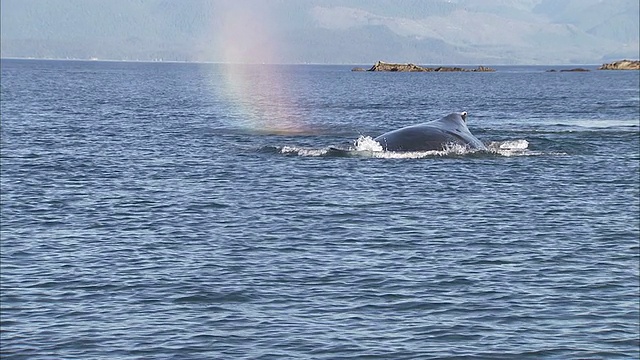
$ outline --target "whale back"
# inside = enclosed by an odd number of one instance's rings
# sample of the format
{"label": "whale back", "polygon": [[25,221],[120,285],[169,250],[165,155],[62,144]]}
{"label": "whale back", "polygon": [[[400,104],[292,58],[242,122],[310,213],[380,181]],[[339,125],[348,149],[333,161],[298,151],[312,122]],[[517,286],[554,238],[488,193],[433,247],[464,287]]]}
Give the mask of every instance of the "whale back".
{"label": "whale back", "polygon": [[423,124],[426,126],[430,125],[459,136],[463,138],[467,145],[474,149],[486,150],[484,143],[475,137],[468,128],[466,119],[467,115],[467,112],[460,113],[452,113],[438,120]]}
{"label": "whale back", "polygon": [[485,145],[470,132],[466,124],[466,112],[460,113],[452,113],[440,119],[433,121],[416,125],[409,126],[382,134],[375,139],[385,150],[392,151],[419,151],[442,150],[449,144],[459,144],[475,149],[486,150]]}

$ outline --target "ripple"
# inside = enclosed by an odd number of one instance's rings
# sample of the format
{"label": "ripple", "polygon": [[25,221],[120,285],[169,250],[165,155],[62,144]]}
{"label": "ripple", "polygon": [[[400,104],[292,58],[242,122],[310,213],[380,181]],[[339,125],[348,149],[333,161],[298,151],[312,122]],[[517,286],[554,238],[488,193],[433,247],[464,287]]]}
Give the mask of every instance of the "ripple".
{"label": "ripple", "polygon": [[[1,343],[3,358],[331,358],[507,358],[638,358],[639,225],[638,126],[622,126],[635,116],[622,106],[601,107],[619,94],[596,89],[633,88],[637,77],[624,80],[613,74],[592,74],[597,87],[568,79],[548,89],[547,74],[534,72],[497,72],[490,84],[475,76],[463,94],[448,78],[345,78],[339,67],[303,68],[293,86],[306,96],[297,110],[322,133],[274,134],[233,130],[234,121],[246,121],[216,95],[203,96],[203,76],[213,69],[207,65],[36,62],[35,68],[10,68],[3,59],[2,114],[0,263]],[[495,152],[435,154],[383,154],[375,149],[345,150],[359,136],[422,121],[427,112],[448,112],[451,107],[478,108],[474,130]],[[551,92],[535,98],[521,91],[536,83]],[[5,86],[8,74],[21,82]],[[22,96],[4,97],[5,93],[19,90]],[[564,111],[578,102],[582,111]]]}

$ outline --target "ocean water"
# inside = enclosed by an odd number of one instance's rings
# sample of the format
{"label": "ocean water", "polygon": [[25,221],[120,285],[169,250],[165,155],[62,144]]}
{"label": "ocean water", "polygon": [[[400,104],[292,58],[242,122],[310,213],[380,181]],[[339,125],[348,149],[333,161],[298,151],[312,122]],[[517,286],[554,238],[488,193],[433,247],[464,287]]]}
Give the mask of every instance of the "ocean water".
{"label": "ocean water", "polygon": [[[353,73],[350,66],[290,66],[1,60],[0,356],[7,359],[422,359],[466,358],[509,359],[636,359],[640,357],[640,72],[632,71],[545,72],[549,67],[497,67],[494,73]],[[489,146],[489,151],[472,152],[460,147],[441,152],[383,153],[371,138],[393,129],[440,118],[454,111],[467,111],[470,131]]]}

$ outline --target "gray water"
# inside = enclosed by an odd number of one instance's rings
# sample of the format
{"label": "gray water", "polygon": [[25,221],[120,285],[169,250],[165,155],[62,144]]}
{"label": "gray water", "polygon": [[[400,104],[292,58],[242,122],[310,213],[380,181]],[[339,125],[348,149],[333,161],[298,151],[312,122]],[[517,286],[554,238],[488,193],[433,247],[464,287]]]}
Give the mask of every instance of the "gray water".
{"label": "gray water", "polygon": [[[2,60],[1,87],[0,352],[5,359],[128,359],[149,358],[272,359],[587,358],[592,359],[639,358],[640,336],[640,83],[637,71],[544,72],[548,67],[498,67],[495,73],[358,73],[345,66],[235,66],[188,64]],[[370,138],[395,128],[437,119],[455,111],[468,111],[468,127],[491,150],[408,153],[379,152]]]}

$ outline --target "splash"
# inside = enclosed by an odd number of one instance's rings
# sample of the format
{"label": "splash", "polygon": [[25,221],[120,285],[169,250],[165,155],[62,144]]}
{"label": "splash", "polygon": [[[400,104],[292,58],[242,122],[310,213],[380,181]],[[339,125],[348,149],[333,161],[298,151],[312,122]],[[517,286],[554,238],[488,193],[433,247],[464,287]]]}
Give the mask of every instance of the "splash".
{"label": "splash", "polygon": [[529,142],[525,139],[516,139],[518,140],[498,141],[490,142],[487,146],[489,152],[495,154],[508,157],[515,156],[523,156],[542,155],[542,152],[536,152],[529,150]]}
{"label": "splash", "polygon": [[457,144],[446,144],[443,150],[420,151],[404,152],[384,151],[382,145],[369,136],[361,136],[354,141],[354,146],[353,151],[363,154],[367,154],[372,157],[381,158],[395,158],[406,159],[421,158],[439,156],[464,155],[475,151],[463,145]]}
{"label": "splash", "polygon": [[279,64],[284,46],[276,34],[273,20],[266,5],[261,2],[241,2],[223,2],[216,8],[218,23],[212,25],[212,32],[215,38],[212,44],[211,55],[221,61],[222,78],[213,76],[210,84],[213,90],[224,98],[232,115],[225,118],[228,126],[261,133],[274,134],[305,134],[306,129],[294,106],[295,102],[282,67],[274,64]]}
{"label": "splash", "polygon": [[368,136],[361,136],[353,142],[353,146],[346,149],[338,149],[333,147],[323,148],[307,148],[291,146],[285,146],[281,148],[276,148],[278,152],[282,154],[306,157],[353,157],[368,158],[391,159],[416,159],[446,157],[491,157],[536,156],[545,155],[562,156],[568,154],[564,153],[533,151],[529,149],[529,142],[525,139],[521,139],[502,141],[494,141],[487,144],[487,150],[476,150],[460,144],[449,144],[445,146],[443,150],[421,151],[404,152],[384,151],[381,145],[372,138]]}
{"label": "splash", "polygon": [[503,142],[499,143],[498,142],[500,150],[501,149],[516,150],[523,150],[528,148],[529,144],[528,140],[522,139],[518,139],[520,140],[506,141]]}
{"label": "splash", "polygon": [[382,145],[369,136],[361,136],[354,141],[354,151],[364,151],[379,152],[383,151]]}
{"label": "splash", "polygon": [[328,149],[309,149],[287,146],[285,146],[279,151],[283,154],[291,154],[300,156],[317,157],[326,155],[328,153]]}

